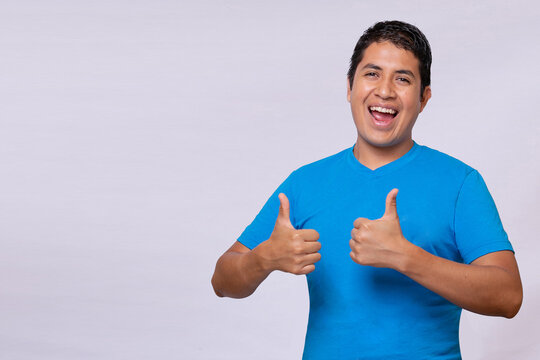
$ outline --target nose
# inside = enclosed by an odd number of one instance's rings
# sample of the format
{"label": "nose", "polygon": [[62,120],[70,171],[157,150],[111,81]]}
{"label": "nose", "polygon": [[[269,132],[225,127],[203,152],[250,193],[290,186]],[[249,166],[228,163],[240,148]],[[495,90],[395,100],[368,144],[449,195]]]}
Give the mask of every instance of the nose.
{"label": "nose", "polygon": [[375,95],[383,99],[386,99],[395,97],[395,92],[394,85],[391,78],[382,78],[377,85],[375,93]]}

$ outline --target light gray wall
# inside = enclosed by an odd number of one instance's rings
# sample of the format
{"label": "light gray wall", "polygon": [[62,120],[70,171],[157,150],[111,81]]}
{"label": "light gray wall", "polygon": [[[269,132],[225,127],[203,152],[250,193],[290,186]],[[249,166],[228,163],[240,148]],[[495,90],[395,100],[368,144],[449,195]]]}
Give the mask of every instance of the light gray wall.
{"label": "light gray wall", "polygon": [[430,40],[434,54],[432,85],[433,97],[417,123],[414,136],[419,143],[444,151],[479,169],[490,188],[516,252],[526,292],[522,311],[512,320],[463,314],[461,333],[463,354],[466,359],[536,359],[540,350],[537,340],[540,296],[538,218],[540,211],[539,99],[539,8],[534,1],[339,1],[106,1],[1,1],[0,12],[0,359],[291,359],[301,357],[309,304],[304,277],[273,273],[252,297],[242,300],[218,299],[209,283],[217,257],[235,241],[279,183],[295,168],[353,145],[355,130],[346,98],[345,75],[354,44],[363,30],[380,19],[400,19],[418,25]]}

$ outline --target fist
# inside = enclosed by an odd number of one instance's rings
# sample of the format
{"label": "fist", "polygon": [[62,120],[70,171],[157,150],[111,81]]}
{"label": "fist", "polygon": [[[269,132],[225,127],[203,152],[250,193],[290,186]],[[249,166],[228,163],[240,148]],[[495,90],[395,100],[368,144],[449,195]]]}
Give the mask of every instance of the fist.
{"label": "fist", "polygon": [[312,229],[304,229],[296,230],[290,220],[290,205],[288,199],[285,194],[281,193],[278,195],[280,202],[280,206],[274,229],[269,239],[263,243],[264,245],[262,253],[270,270],[279,270],[299,275],[307,274],[315,270],[315,263],[321,259],[321,254],[317,252],[321,249],[321,243],[318,241],[319,237],[319,233]]}
{"label": "fist", "polygon": [[371,220],[364,218],[359,218],[354,221],[354,226],[351,232],[350,246],[351,250],[350,255],[353,261],[362,265],[368,265],[378,267],[397,268],[400,261],[403,257],[411,243],[403,237],[397,211],[396,200],[398,189],[393,189],[388,194],[386,199],[385,214],[380,218],[375,220]]}

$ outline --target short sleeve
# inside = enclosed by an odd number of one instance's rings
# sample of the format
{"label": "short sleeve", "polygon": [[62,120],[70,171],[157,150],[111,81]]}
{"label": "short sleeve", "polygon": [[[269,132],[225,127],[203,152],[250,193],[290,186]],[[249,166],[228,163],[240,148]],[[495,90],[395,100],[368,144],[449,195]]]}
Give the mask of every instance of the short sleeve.
{"label": "short sleeve", "polygon": [[475,169],[468,174],[463,183],[458,196],[455,209],[454,225],[456,244],[465,263],[469,264],[479,257],[489,253],[504,250],[514,251],[501,222],[496,206],[482,177]]}
{"label": "short sleeve", "polygon": [[279,193],[284,193],[289,200],[291,210],[290,215],[293,226],[295,226],[293,209],[295,208],[293,204],[295,203],[294,184],[293,185],[295,172],[293,171],[278,187],[266,202],[250,225],[248,225],[237,240],[238,241],[250,249],[254,248],[271,236],[278,215],[280,204]]}

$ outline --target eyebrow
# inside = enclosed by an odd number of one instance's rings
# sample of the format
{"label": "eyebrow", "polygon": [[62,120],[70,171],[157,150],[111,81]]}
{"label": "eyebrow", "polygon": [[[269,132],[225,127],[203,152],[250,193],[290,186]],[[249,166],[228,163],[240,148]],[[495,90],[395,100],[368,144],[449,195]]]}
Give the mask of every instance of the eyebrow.
{"label": "eyebrow", "polygon": [[401,74],[403,74],[411,76],[413,78],[415,78],[414,74],[409,70],[397,70],[396,73]]}
{"label": "eyebrow", "polygon": [[[380,66],[370,63],[369,63],[362,67],[362,69],[366,69],[366,68],[382,71],[382,69]],[[408,75],[412,77],[412,78],[416,78],[415,77],[412,71],[403,69],[399,70],[396,70],[395,73]]]}

